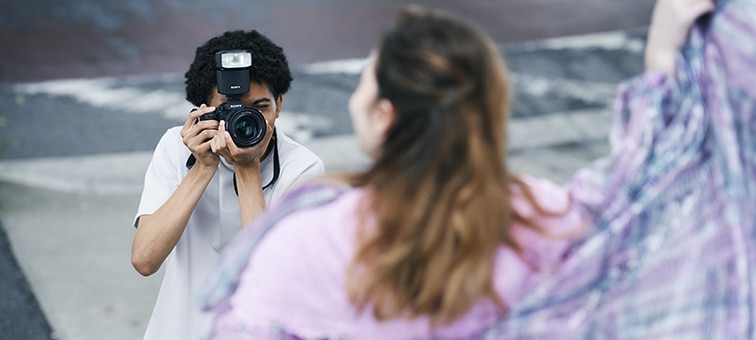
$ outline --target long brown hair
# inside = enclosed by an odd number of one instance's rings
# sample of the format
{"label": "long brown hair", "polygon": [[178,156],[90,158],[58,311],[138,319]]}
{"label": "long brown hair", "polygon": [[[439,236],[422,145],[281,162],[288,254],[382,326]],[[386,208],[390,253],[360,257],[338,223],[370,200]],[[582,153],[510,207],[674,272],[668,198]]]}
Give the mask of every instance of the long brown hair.
{"label": "long brown hair", "polygon": [[356,185],[366,188],[368,194],[361,207],[357,249],[349,269],[347,284],[351,300],[362,310],[372,303],[374,315],[380,320],[428,315],[434,325],[450,323],[464,314],[482,298],[490,299],[504,312],[505,306],[493,287],[493,268],[496,249],[503,244],[521,252],[510,227],[518,219],[510,204],[510,183],[523,184],[509,176],[506,159],[506,128],[509,106],[506,69],[490,39],[472,24],[444,13],[412,6],[399,13],[394,24],[384,35],[377,49],[375,73],[378,85],[378,98],[389,99],[396,111],[395,121],[387,133],[373,166],[354,180]]}

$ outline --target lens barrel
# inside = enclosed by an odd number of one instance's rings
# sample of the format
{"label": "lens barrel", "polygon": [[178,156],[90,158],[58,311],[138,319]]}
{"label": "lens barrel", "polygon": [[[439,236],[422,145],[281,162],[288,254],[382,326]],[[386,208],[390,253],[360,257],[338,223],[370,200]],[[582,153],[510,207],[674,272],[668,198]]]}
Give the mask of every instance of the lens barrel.
{"label": "lens barrel", "polygon": [[224,103],[217,107],[215,111],[200,116],[198,120],[224,120],[226,123],[226,129],[230,134],[233,141],[237,146],[241,148],[254,146],[259,143],[264,139],[267,129],[267,122],[261,112],[254,108],[244,106],[238,101]]}
{"label": "lens barrel", "polygon": [[225,115],[226,127],[236,145],[241,148],[254,146],[263,140],[267,129],[267,123],[264,117],[260,111],[253,108],[243,107],[229,112]]}

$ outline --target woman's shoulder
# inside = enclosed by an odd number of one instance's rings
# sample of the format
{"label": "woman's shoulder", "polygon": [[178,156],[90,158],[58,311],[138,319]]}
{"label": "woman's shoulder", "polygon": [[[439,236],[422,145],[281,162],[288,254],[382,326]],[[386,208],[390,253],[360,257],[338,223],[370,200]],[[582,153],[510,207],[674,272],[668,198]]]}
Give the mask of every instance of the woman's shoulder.
{"label": "woman's shoulder", "polygon": [[540,178],[529,175],[521,175],[513,186],[511,202],[515,214],[523,220],[530,221],[537,225],[548,238],[569,239],[580,234],[584,231],[587,221],[580,206],[574,202],[571,192],[564,187],[548,179]]}
{"label": "woman's shoulder", "polygon": [[541,178],[530,175],[518,175],[515,182],[512,186],[512,201],[513,207],[518,214],[530,217],[537,217],[539,210],[554,212],[564,211],[570,208],[571,200],[568,190],[548,179]]}
{"label": "woman's shoulder", "polygon": [[[265,215],[260,218],[269,220],[264,223],[270,225],[254,251],[251,261],[270,262],[279,262],[276,266],[268,267],[273,270],[299,266],[299,270],[320,270],[324,268],[315,268],[325,263],[348,262],[355,228],[355,216],[363,190],[329,183],[309,183],[301,186],[286,195]],[[330,261],[320,261],[330,257]]]}
{"label": "woman's shoulder", "polygon": [[[319,201],[318,195],[328,195],[328,191],[339,190],[338,194],[323,202],[310,207],[300,207],[275,222],[254,250],[240,278],[241,283],[231,300],[239,299],[243,304],[232,303],[235,309],[244,309],[244,315],[256,315],[242,321],[247,328],[253,326],[268,327],[272,325],[299,332],[305,330],[320,329],[327,324],[332,326],[342,320],[350,305],[343,287],[345,280],[344,270],[350,261],[353,248],[353,216],[361,195],[361,189],[334,188],[328,185],[306,185],[295,190],[284,204],[300,204],[304,201]],[[287,209],[283,204],[277,209]]]}
{"label": "woman's shoulder", "polygon": [[550,180],[527,175],[518,177],[518,184],[513,184],[511,204],[516,216],[513,232],[528,258],[537,264],[549,266],[559,260],[567,249],[569,244],[586,233],[588,225],[580,207],[573,202],[570,192],[566,189]]}
{"label": "woman's shoulder", "polygon": [[288,210],[288,212],[282,213],[265,239],[265,243],[275,244],[275,247],[287,244],[296,244],[302,252],[308,248],[324,248],[333,247],[335,242],[343,243],[347,240],[343,238],[352,233],[354,218],[359,202],[363,194],[361,189],[353,188],[340,184],[317,182],[311,182],[300,186],[283,197],[272,209],[271,213]]}

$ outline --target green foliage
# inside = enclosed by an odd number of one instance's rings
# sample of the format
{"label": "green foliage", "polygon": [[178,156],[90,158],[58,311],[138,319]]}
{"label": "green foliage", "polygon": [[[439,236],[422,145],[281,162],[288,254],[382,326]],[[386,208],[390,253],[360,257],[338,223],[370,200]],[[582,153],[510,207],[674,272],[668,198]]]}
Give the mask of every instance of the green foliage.
{"label": "green foliage", "polygon": [[26,97],[25,96],[21,94],[17,94],[15,98],[15,99],[17,106],[24,106],[26,99]]}

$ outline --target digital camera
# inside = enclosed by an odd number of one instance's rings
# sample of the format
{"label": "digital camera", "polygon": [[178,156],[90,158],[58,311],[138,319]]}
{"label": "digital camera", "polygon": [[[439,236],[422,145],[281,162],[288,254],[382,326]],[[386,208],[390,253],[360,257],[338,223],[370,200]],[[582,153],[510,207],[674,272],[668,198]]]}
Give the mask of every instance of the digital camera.
{"label": "digital camera", "polygon": [[226,95],[227,101],[216,107],[215,111],[200,116],[198,120],[222,120],[226,122],[226,129],[230,134],[234,144],[241,148],[254,146],[263,140],[267,130],[267,123],[261,112],[255,108],[247,107],[240,101],[241,96],[249,92],[250,80],[249,69],[251,65],[251,52],[244,50],[226,50],[215,53],[215,61],[218,93]]}

